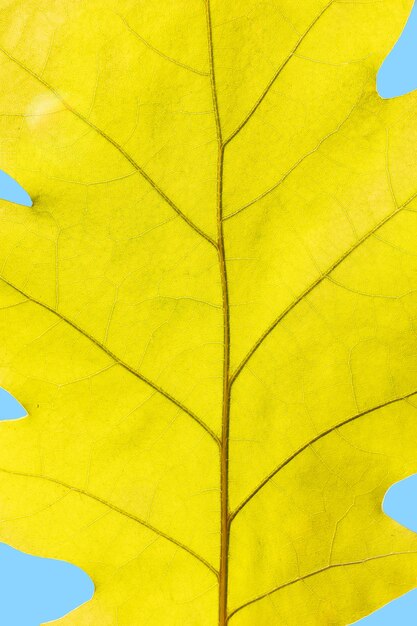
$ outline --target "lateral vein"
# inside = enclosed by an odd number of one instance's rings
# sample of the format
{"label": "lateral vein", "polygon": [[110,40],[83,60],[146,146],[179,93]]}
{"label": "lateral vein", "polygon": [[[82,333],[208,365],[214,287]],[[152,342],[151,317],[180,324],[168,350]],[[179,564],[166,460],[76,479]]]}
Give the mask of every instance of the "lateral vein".
{"label": "lateral vein", "polygon": [[185,551],[199,561],[218,577],[218,572],[209,562],[186,545],[160,530],[145,520],[120,508],[104,499],[89,492],[54,478],[47,476],[9,470],[0,467],[0,471],[6,474],[43,480],[59,485],[71,491],[87,497],[96,501],[116,512],[136,522]]}
{"label": "lateral vein", "polygon": [[306,288],[270,325],[259,338],[240,363],[235,370],[231,378],[231,384],[233,384],[249,361],[265,340],[285,317],[332,273],[335,269],[376,232],[396,216],[399,212],[407,207],[417,196],[417,191],[401,206],[396,206],[395,210],[384,218],[373,228],[364,235],[350,248],[340,257],[323,273]]}
{"label": "lateral vein", "polygon": [[0,47],[0,51],[9,59],[30,75],[52,93],[65,107],[69,111],[98,134],[106,141],[112,145],[135,169],[164,201],[175,211],[180,218],[184,221],[198,234],[215,247],[217,247],[215,240],[197,226],[174,202],[159,186],[120,144],[119,144],[105,132],[94,124],[84,115],[73,107],[62,97],[60,93],[35,72],[25,65],[3,48]]}
{"label": "lateral vein", "polygon": [[196,414],[185,406],[185,405],[155,383],[140,373],[131,366],[122,360],[98,340],[79,326],[74,322],[48,305],[33,297],[0,275],[0,280],[30,301],[46,310],[63,321],[90,341],[101,350],[105,353],[116,363],[140,380],[145,383],[176,406],[180,409],[202,427],[210,436],[217,445],[219,445],[219,438]]}
{"label": "lateral vein", "polygon": [[252,117],[268,93],[283,70],[294,55],[304,40],[322,16],[335,1],[336,0],[330,0],[328,3],[315,18],[297,41],[291,51],[280,65],[263,91],[255,103],[240,124],[236,128],[224,141],[225,146],[233,140],[236,136],[244,127]]}
{"label": "lateral vein", "polygon": [[342,427],[357,420],[362,417],[373,413],[388,406],[401,402],[417,395],[417,390],[385,402],[356,414],[329,428],[322,432],[299,448],[291,455],[276,467],[269,475],[265,477],[249,495],[239,504],[230,516],[231,522],[242,510],[261,490],[273,478],[286,466],[303,452],[315,443]]}
{"label": "lateral vein", "polygon": [[242,610],[247,607],[287,587],[317,575],[333,569],[366,564],[367,563],[373,561],[395,556],[403,556],[409,554],[417,554],[417,551],[401,551],[368,557],[361,560],[332,564],[329,565],[314,571],[276,587],[256,597],[235,609],[229,614],[229,619]]}

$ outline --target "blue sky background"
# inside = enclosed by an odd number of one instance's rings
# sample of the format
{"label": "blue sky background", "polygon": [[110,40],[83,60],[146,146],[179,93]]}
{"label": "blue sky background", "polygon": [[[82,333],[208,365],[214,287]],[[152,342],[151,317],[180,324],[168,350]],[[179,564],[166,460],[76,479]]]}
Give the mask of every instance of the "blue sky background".
{"label": "blue sky background", "polygon": [[377,80],[377,89],[379,94],[384,98],[398,97],[417,89],[417,4],[415,1],[411,14],[399,39],[393,49],[387,57],[384,62],[378,73]]}
{"label": "blue sky background", "polygon": [[[0,542],[0,624],[6,626],[35,626],[58,619],[92,597],[94,586],[87,574],[77,567],[65,562],[28,555]],[[384,98],[398,97],[417,89],[417,7],[416,3],[401,37],[381,67],[377,79],[377,91]],[[384,498],[383,509],[386,514],[413,531],[417,533],[417,474],[392,486]],[[416,626],[417,622],[417,588],[355,624],[359,626]],[[0,170],[0,198],[28,206],[32,204],[30,197],[20,185],[6,174]],[[23,406],[6,391],[0,388],[0,420],[21,419],[27,414]]]}

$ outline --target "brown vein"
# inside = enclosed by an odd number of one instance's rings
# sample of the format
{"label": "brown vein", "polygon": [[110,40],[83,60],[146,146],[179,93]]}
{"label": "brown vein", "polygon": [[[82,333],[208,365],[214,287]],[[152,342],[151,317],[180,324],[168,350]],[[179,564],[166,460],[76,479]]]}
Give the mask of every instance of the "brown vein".
{"label": "brown vein", "polygon": [[259,338],[240,363],[231,377],[231,384],[233,384],[249,361],[265,340],[283,319],[304,299],[319,285],[344,261],[356,250],[376,232],[396,216],[399,212],[407,207],[417,196],[417,191],[401,206],[396,206],[395,210],[383,219],[373,228],[364,235],[350,248],[340,257],[322,274],[291,303],[272,323]]}
{"label": "brown vein", "polygon": [[211,20],[210,0],[206,0],[206,11],[208,50],[212,99],[218,149],[217,166],[217,232],[218,236],[217,243],[220,278],[222,289],[223,315],[223,391],[222,414],[222,430],[220,444],[220,526],[221,532],[219,578],[218,611],[219,626],[226,626],[228,613],[228,573],[230,528],[229,515],[229,437],[230,403],[230,314],[227,270],[223,226],[223,178],[224,150],[216,84],[216,78],[214,62],[212,25]]}
{"label": "brown vein", "polygon": [[304,40],[319,20],[332,4],[336,0],[330,0],[299,38],[290,52],[278,68],[273,76],[253,106],[243,120],[231,134],[225,139],[224,143],[225,147],[245,126],[252,117],[272,87],[279,76],[298,49]]}
{"label": "brown vein", "polygon": [[183,220],[198,234],[211,244],[216,247],[216,242],[207,234],[203,231],[184,213],[179,208],[156,183],[142,168],[124,148],[102,130],[91,122],[88,118],[74,108],[61,96],[59,92],[50,85],[40,76],[4,49],[0,47],[0,52],[26,72],[41,84],[55,96],[65,107],[70,112],[93,130],[116,149],[133,167],[146,181],[154,190],[175,212]]}
{"label": "brown vein", "polygon": [[229,619],[243,609],[287,587],[308,579],[312,577],[333,569],[366,564],[366,563],[394,556],[402,556],[417,553],[417,551],[400,551],[391,553],[373,556],[361,560],[332,564],[300,577],[283,584],[272,589],[271,590],[252,599],[232,611],[229,616]]}
{"label": "brown vein", "polygon": [[371,408],[363,411],[333,426],[322,432],[299,448],[291,455],[281,463],[266,477],[260,482],[257,486],[236,508],[230,516],[231,522],[239,513],[256,495],[261,489],[285,467],[293,460],[297,457],[304,451],[312,445],[336,430],[348,424],[357,420],[362,417],[373,413],[381,409],[408,399],[416,395],[417,395],[417,390],[393,399]]}
{"label": "brown vein", "polygon": [[236,210],[230,213],[223,218],[225,221],[239,214],[256,203],[281,186],[290,175],[310,156],[317,152],[323,143],[339,132],[343,125],[347,122],[360,101],[360,97],[357,102],[353,106],[345,118],[339,123],[335,129],[323,137],[316,145],[316,146],[300,158],[283,176],[274,184],[259,195],[248,202]]}
{"label": "brown vein", "polygon": [[206,431],[217,445],[221,445],[218,436],[193,412],[189,409],[181,402],[176,399],[169,393],[140,373],[128,364],[119,358],[103,344],[84,330],[74,322],[48,305],[31,296],[4,278],[0,276],[0,280],[30,301],[46,310],[63,321],[94,344],[97,347],[105,353],[116,363],[156,391],[180,409],[190,417]]}
{"label": "brown vein", "polygon": [[125,18],[121,14],[115,13],[123,22],[128,30],[144,45],[154,52],[162,58],[180,67],[198,75],[209,77],[209,72],[200,70],[182,62],[164,53],[160,50],[154,46],[136,31],[132,28]]}
{"label": "brown vein", "polygon": [[6,474],[48,481],[48,482],[59,485],[71,491],[87,497],[96,501],[116,512],[136,522],[185,551],[204,565],[218,577],[218,572],[209,562],[186,545],[160,530],[145,520],[134,515],[99,497],[78,487],[73,486],[54,478],[46,476],[9,470],[0,467],[0,471]]}

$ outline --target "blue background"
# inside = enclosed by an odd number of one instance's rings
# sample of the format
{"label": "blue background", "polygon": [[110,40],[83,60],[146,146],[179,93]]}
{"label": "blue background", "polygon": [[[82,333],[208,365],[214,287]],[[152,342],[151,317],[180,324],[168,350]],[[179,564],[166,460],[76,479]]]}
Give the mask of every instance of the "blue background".
{"label": "blue background", "polygon": [[403,31],[398,41],[384,62],[378,73],[377,80],[377,89],[379,94],[384,98],[398,97],[417,89],[417,4],[415,1],[412,11]]}
{"label": "blue background", "polygon": [[[43,623],[60,618],[91,598],[94,592],[94,585],[88,575],[79,568],[69,563],[57,560],[42,558],[24,553],[0,542],[0,626],[38,626]],[[23,406],[5,390],[0,387],[0,420],[23,419],[27,413]],[[30,201],[24,191],[16,189],[17,183],[4,177],[0,177],[0,188],[2,195]]]}
{"label": "blue background", "polygon": [[[6,626],[36,626],[59,618],[91,598],[94,592],[93,582],[80,568],[65,562],[28,555],[0,542],[0,624]],[[417,88],[417,7],[416,3],[401,37],[381,67],[377,79],[377,91],[384,98],[398,97]],[[417,474],[391,487],[384,498],[383,509],[385,513],[417,533]],[[417,626],[417,588],[356,623],[360,626]],[[0,171],[0,198],[28,206],[32,204],[30,197],[20,185],[5,173]],[[0,388],[0,420],[21,419],[26,416],[26,410],[7,391]]]}

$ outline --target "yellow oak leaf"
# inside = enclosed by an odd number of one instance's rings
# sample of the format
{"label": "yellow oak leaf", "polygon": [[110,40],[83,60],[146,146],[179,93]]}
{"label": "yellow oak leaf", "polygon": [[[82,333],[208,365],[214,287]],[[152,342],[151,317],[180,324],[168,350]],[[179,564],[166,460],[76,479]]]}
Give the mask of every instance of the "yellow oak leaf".
{"label": "yellow oak leaf", "polygon": [[346,625],[414,586],[417,570],[417,537],[381,513],[381,499],[390,484],[417,470],[417,149],[417,94],[385,101],[376,94],[375,75],[406,20],[412,0],[238,0],[103,0],[3,0],[0,15],[0,166],[23,185],[33,199],[32,208],[0,201],[0,383],[27,409],[28,418],[1,424],[0,496],[1,508],[0,539],[24,550],[77,563],[93,578],[97,590],[92,600],[61,620],[62,626],[312,626]]}

